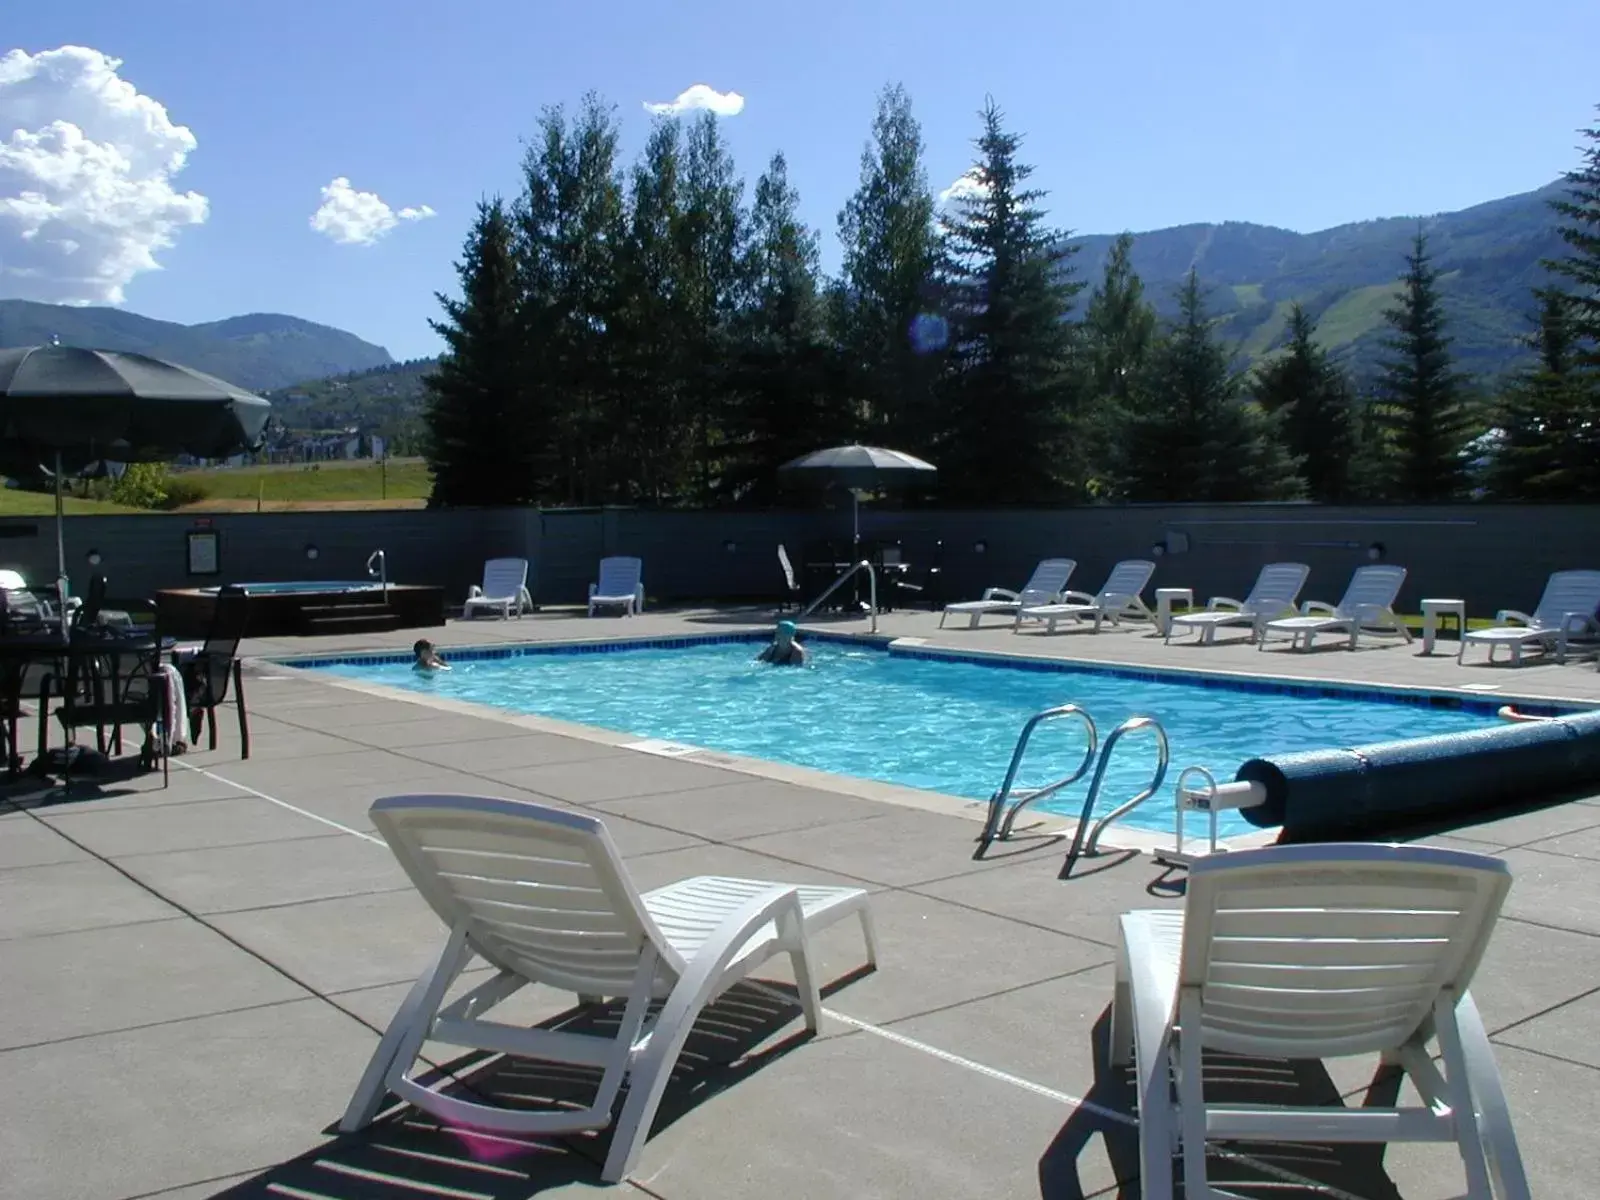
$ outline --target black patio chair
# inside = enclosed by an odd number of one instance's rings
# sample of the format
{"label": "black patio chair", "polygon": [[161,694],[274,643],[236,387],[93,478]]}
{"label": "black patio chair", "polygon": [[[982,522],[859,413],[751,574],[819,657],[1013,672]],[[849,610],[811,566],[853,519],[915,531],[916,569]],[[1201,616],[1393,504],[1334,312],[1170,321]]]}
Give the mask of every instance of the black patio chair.
{"label": "black patio chair", "polygon": [[97,732],[96,745],[102,756],[112,749],[121,752],[123,725],[141,726],[145,736],[140,752],[140,766],[148,770],[161,765],[164,788],[169,783],[169,751],[174,731],[167,728],[167,679],[162,670],[160,645],[131,648],[117,646],[113,638],[92,654],[73,654],[64,679],[47,673],[40,685],[39,758],[42,763],[47,753],[48,708],[53,690],[60,693],[54,716],[64,729],[67,748],[62,767],[62,785],[70,787],[77,730],[93,726]]}
{"label": "black patio chair", "polygon": [[245,631],[248,609],[248,596],[242,588],[223,587],[217,595],[212,625],[201,650],[180,665],[189,713],[191,746],[199,741],[202,719],[208,729],[208,749],[217,749],[216,709],[228,701],[231,686],[239,727],[242,760],[250,758],[250,734],[238,650]]}

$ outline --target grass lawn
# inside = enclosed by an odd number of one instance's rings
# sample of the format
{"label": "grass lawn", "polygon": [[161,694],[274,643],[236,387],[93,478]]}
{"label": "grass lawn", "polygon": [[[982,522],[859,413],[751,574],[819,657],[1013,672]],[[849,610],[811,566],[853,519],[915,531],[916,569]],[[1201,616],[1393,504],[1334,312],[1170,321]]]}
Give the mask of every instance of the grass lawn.
{"label": "grass lawn", "polygon": [[[53,494],[5,488],[0,488],[0,516],[40,516],[53,517],[55,511]],[[97,515],[134,513],[146,511],[106,502],[67,497],[63,508],[67,515]]]}
{"label": "grass lawn", "polygon": [[[202,486],[209,500],[238,502],[261,500],[263,508],[312,507],[318,502],[369,503],[378,506],[384,501],[425,502],[431,490],[431,479],[425,463],[419,459],[398,459],[384,466],[368,461],[295,464],[180,472],[173,477]],[[187,506],[187,511],[205,511],[206,501]],[[240,507],[236,502],[226,507]]]}

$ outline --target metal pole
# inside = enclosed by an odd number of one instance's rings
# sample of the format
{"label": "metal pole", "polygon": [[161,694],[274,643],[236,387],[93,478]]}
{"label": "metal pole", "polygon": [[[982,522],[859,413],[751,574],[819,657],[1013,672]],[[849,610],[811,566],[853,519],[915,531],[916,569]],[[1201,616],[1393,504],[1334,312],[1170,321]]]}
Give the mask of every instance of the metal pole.
{"label": "metal pole", "polygon": [[70,629],[67,610],[68,584],[64,544],[64,508],[62,474],[62,456],[59,447],[55,454],[55,498],[56,544],[58,559],[58,571],[57,584],[59,612],[63,641],[70,642]]}

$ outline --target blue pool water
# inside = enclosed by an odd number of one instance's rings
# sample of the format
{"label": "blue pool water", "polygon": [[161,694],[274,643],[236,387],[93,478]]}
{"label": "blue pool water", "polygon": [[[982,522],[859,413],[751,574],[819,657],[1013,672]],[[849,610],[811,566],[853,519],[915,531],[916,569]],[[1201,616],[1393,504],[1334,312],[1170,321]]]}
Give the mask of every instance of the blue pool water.
{"label": "blue pool water", "polygon": [[[1172,787],[1182,766],[1202,764],[1225,782],[1247,758],[1287,751],[1357,745],[1482,727],[1495,721],[1488,707],[1450,708],[1413,703],[1232,688],[1215,683],[1157,680],[1094,671],[1050,670],[914,656],[820,640],[811,641],[805,668],[775,668],[753,663],[759,642],[725,642],[580,653],[544,651],[455,661],[450,673],[422,674],[405,663],[329,663],[322,669],[369,682],[922,789],[985,801],[1001,781],[1022,724],[1040,709],[1073,701],[1092,713],[1104,737],[1122,719],[1138,713],[1157,717],[1171,738],[1171,767],[1160,794],[1128,818],[1136,826],[1165,831],[1172,829]],[[1022,780],[1036,786],[1070,772],[1082,758],[1082,727],[1065,721],[1042,726],[1029,751]],[[1108,773],[1101,812],[1144,787],[1155,761],[1150,739],[1132,735],[1120,745]],[[1075,812],[1083,803],[1085,782],[1041,806],[1050,811]],[[1230,812],[1221,823],[1225,834],[1250,828]]]}
{"label": "blue pool water", "polygon": [[[229,585],[245,589],[249,594],[260,595],[339,593],[377,589],[381,584],[365,581],[281,581],[277,582],[250,582]],[[221,589],[207,588],[201,590],[214,593]]]}

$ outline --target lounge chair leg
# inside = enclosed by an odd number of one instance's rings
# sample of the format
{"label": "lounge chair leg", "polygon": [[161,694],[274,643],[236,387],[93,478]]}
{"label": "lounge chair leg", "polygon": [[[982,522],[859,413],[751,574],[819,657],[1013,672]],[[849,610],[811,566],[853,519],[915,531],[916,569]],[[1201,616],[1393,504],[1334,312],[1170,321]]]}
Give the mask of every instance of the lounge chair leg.
{"label": "lounge chair leg", "polygon": [[1476,1115],[1475,1102],[1468,1079],[1468,1069],[1456,1023],[1456,998],[1452,990],[1441,991],[1435,1003],[1435,1026],[1445,1070],[1445,1082],[1448,1089],[1448,1102],[1454,1114],[1458,1146],[1466,1174],[1467,1195],[1489,1197],[1493,1195],[1490,1188],[1486,1156]]}
{"label": "lounge chair leg", "polygon": [[859,917],[866,950],[866,966],[875,970],[878,962],[878,948],[873,917],[869,907],[863,905],[859,911]]}

